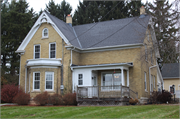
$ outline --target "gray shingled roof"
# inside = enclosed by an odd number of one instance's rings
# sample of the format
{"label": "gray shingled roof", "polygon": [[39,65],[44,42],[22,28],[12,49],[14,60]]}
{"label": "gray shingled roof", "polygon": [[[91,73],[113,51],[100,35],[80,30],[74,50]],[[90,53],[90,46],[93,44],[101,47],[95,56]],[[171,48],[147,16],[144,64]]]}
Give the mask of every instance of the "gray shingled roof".
{"label": "gray shingled roof", "polygon": [[[89,24],[81,25],[74,26],[72,27],[64,22],[53,16],[48,13],[47,12],[48,15],[61,31],[64,34],[71,44],[79,48],[81,48],[78,42],[79,39],[81,45],[83,49],[95,47],[101,47],[108,46],[123,45],[132,44],[143,43],[145,37],[148,24],[150,17],[151,16],[146,15],[143,18],[135,17],[121,19],[108,21],[93,23]],[[78,41],[77,38],[75,36],[73,29],[74,27],[75,32],[77,35],[78,37]]]}
{"label": "gray shingled roof", "polygon": [[172,77],[176,78],[179,77],[179,63],[165,63],[167,64],[163,64],[162,73],[162,77],[165,78],[169,77],[174,78]]}

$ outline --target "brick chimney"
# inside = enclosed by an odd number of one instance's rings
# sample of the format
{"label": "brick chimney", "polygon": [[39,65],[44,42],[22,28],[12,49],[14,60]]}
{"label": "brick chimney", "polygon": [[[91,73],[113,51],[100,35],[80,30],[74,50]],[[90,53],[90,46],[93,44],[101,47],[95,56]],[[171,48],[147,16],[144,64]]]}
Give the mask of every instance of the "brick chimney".
{"label": "brick chimney", "polygon": [[144,6],[143,5],[140,9],[140,15],[145,15],[146,14]]}
{"label": "brick chimney", "polygon": [[66,18],[66,23],[73,25],[72,24],[72,18],[70,14],[68,14]]}

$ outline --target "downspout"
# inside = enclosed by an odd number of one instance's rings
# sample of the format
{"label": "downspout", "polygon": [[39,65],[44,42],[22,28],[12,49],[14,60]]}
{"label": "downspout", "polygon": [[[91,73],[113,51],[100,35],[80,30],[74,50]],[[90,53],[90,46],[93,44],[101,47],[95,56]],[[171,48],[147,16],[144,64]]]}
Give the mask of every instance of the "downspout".
{"label": "downspout", "polygon": [[72,64],[72,58],[73,60],[72,55],[72,50],[74,50],[76,48],[74,47],[75,48],[71,49],[71,61],[70,66],[72,73],[72,93],[74,90],[74,84],[73,86],[74,82],[73,73],[73,69],[71,68]]}
{"label": "downspout", "polygon": [[61,87],[60,85],[61,94],[63,94],[64,87],[63,84],[63,70],[64,56],[64,42],[62,38],[62,60],[61,73]]}
{"label": "downspout", "polygon": [[26,90],[27,78],[27,65],[25,65],[25,92],[26,94]]}
{"label": "downspout", "polygon": [[150,86],[150,94],[151,92],[151,68],[157,67],[157,65],[155,65],[150,67],[149,68],[149,74]]}
{"label": "downspout", "polygon": [[19,74],[19,89],[20,87],[20,78],[21,74],[20,76],[21,72],[21,54],[17,54],[20,56],[20,61]]}

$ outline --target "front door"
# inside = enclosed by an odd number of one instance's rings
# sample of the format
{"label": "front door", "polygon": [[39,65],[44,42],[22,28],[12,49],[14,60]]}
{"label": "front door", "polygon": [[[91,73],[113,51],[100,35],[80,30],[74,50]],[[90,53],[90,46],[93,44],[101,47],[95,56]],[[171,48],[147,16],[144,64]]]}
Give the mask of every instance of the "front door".
{"label": "front door", "polygon": [[98,92],[97,81],[97,75],[98,74],[94,73],[93,73],[92,77],[93,75],[92,80],[92,85],[93,83],[92,92],[92,97],[97,97],[98,96]]}

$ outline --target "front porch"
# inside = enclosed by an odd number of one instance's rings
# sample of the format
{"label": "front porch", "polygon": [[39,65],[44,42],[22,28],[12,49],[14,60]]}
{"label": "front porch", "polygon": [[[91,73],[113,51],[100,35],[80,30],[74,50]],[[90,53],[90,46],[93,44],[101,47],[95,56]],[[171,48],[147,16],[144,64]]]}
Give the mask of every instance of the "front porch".
{"label": "front porch", "polygon": [[129,87],[120,85],[116,85],[114,86],[88,86],[78,87],[77,85],[76,99],[78,103],[78,105],[124,105],[129,104],[129,99],[132,98],[138,98],[138,93],[135,92],[130,89]]}
{"label": "front porch", "polygon": [[75,91],[77,96],[77,100],[79,105],[122,105],[128,103],[129,103],[129,98],[138,98],[137,93],[136,93],[129,88],[130,74],[132,78],[132,74],[130,72],[130,67],[134,67],[132,63],[120,63],[116,64],[104,64],[96,65],[76,66],[72,66],[71,68],[73,72],[73,91]]}

